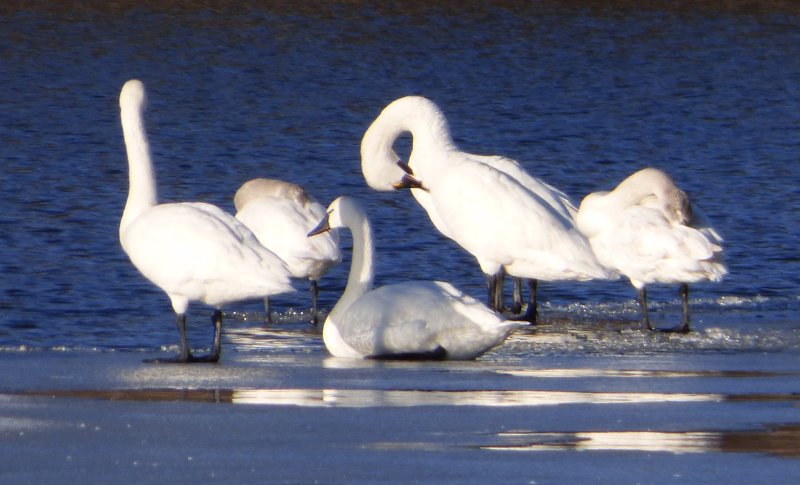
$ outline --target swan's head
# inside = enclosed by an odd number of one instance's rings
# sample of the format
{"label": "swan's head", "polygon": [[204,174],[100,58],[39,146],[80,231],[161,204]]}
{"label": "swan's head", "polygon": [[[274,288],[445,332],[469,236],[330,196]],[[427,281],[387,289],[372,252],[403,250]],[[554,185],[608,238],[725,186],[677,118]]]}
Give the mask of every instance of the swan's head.
{"label": "swan's head", "polygon": [[368,186],[379,191],[387,191],[411,187],[421,188],[407,163],[403,162],[393,148],[394,143],[401,134],[411,132],[415,148],[421,143],[443,148],[453,145],[446,119],[438,106],[426,98],[419,96],[407,96],[391,102],[367,129],[361,143],[361,153],[362,171]]}
{"label": "swan's head", "polygon": [[257,178],[245,182],[237,191],[234,197],[234,204],[237,211],[241,210],[247,203],[260,198],[271,197],[289,200],[293,201],[301,206],[305,206],[311,199],[304,188],[296,184],[280,180],[263,178]]}
{"label": "swan's head", "polygon": [[124,111],[130,109],[144,109],[146,106],[147,100],[145,88],[144,84],[138,80],[134,79],[126,82],[123,87],[120,94],[120,108]]}
{"label": "swan's head", "polygon": [[656,168],[648,167],[633,174],[620,184],[617,190],[623,186],[626,190],[639,192],[641,197],[639,204],[659,210],[666,219],[675,224],[688,224],[692,219],[692,211],[689,198],[686,193],[677,186],[672,178],[665,172]]}
{"label": "swan's head", "polygon": [[333,201],[327,209],[325,218],[313,229],[308,233],[308,237],[323,233],[333,229],[348,227],[354,227],[358,224],[363,222],[367,219],[366,212],[360,203],[355,198],[348,196],[341,196]]}

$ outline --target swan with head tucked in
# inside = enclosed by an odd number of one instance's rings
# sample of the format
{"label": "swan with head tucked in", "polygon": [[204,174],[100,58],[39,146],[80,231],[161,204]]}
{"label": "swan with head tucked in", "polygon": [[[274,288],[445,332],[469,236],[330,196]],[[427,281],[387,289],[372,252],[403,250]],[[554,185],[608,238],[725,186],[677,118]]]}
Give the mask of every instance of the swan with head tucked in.
{"label": "swan with head tucked in", "polygon": [[[143,83],[137,80],[129,80],[123,87],[120,94],[121,119],[129,166],[129,193],[119,227],[120,243],[133,264],[144,276],[167,294],[175,311],[180,338],[180,350],[177,359],[165,359],[160,361],[195,362],[215,362],[219,360],[222,317],[221,307],[226,303],[294,291],[290,283],[290,273],[281,259],[261,245],[256,237],[245,225],[218,207],[204,203],[158,203],[155,175],[144,125],[143,115],[146,104],[146,95]],[[188,346],[185,325],[185,314],[191,301],[199,301],[215,308],[213,315],[214,337],[211,354],[205,356],[194,356]]]}
{"label": "swan with head tucked in", "polygon": [[337,357],[399,359],[473,359],[502,343],[519,324],[504,320],[480,302],[464,294],[448,283],[436,281],[414,281],[388,285],[373,289],[374,265],[374,248],[371,226],[364,210],[354,198],[343,196],[332,202],[327,211],[327,216],[308,236],[313,237],[332,228],[349,228],[353,238],[353,253],[351,267],[345,291],[328,316],[323,327],[323,339],[328,352]]}
{"label": "swan with head tucked in", "polygon": [[728,272],[722,260],[722,239],[698,208],[691,205],[688,197],[665,172],[654,168],[645,168],[629,176],[612,191],[591,193],[583,199],[576,218],[579,228],[588,238],[599,261],[628,277],[637,291],[642,312],[641,329],[653,329],[648,317],[646,285],[653,283],[679,284],[682,303],[682,320],[678,326],[666,331],[689,332],[688,283],[706,280],[719,281]]}
{"label": "swan with head tucked in", "polygon": [[[285,262],[294,278],[309,280],[312,300],[312,323],[316,324],[318,320],[317,298],[318,294],[318,281],[333,266],[341,261],[338,232],[332,231],[314,238],[308,238],[307,233],[325,216],[325,208],[311,197],[303,187],[286,181],[262,178],[246,181],[237,191],[234,197],[234,204],[237,212],[235,217],[249,227],[264,246],[273,252]],[[268,296],[265,301],[267,323],[271,322]]]}
{"label": "swan with head tucked in", "polygon": [[[531,299],[525,319],[536,320],[536,281],[607,279],[617,276],[598,262],[585,238],[574,225],[575,208],[564,193],[531,176],[516,161],[500,156],[478,156],[461,151],[454,144],[444,115],[433,102],[421,96],[407,96],[390,103],[373,122],[364,135],[361,146],[362,171],[369,186],[382,192],[407,187],[426,211],[437,229],[476,257],[484,273],[488,276],[490,304],[496,309],[499,301],[496,275],[504,273],[531,280]],[[412,150],[407,164],[402,162],[392,147],[396,139],[405,132],[410,132],[413,140]]]}

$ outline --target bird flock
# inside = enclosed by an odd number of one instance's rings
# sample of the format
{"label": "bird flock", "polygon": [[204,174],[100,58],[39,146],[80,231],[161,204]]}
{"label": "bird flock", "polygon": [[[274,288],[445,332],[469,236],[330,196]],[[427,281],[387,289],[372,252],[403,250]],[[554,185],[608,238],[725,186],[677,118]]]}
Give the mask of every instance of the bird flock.
{"label": "bird flock", "polygon": [[[405,96],[388,104],[366,130],[361,143],[361,169],[367,185],[378,192],[408,190],[428,214],[435,228],[474,256],[487,281],[487,305],[465,294],[446,281],[409,281],[373,288],[376,249],[368,213],[359,201],[344,194],[325,208],[296,183],[262,177],[245,182],[234,195],[235,217],[216,206],[200,202],[158,203],[155,175],[144,122],[147,97],[143,82],[130,79],[120,92],[120,113],[129,167],[129,193],[119,226],[120,245],[142,275],[164,291],[172,303],[180,338],[178,356],[155,362],[218,362],[221,352],[222,306],[242,300],[264,299],[267,324],[271,322],[269,297],[294,291],[293,281],[306,280],[310,283],[312,324],[318,323],[317,282],[342,259],[337,231],[349,229],[354,244],[346,288],[323,322],[322,336],[327,351],[335,357],[383,359],[473,359],[501,344],[516,328],[536,323],[538,281],[630,279],[641,305],[641,330],[689,332],[688,283],[720,280],[728,272],[722,259],[722,239],[703,214],[665,171],[648,167],[631,174],[613,190],[588,194],[577,208],[563,192],[527,173],[516,161],[500,156],[471,155],[456,148],[444,114],[432,101],[420,96]],[[678,284],[683,309],[681,321],[675,328],[655,329],[648,318],[646,284]],[[196,355],[189,347],[186,332],[186,311],[193,300],[213,307],[214,340],[208,355]],[[408,160],[401,160],[392,145],[404,133],[411,133],[412,147]],[[506,309],[502,292],[505,276],[514,278],[514,304]],[[527,281],[529,300],[522,304],[522,281]]]}

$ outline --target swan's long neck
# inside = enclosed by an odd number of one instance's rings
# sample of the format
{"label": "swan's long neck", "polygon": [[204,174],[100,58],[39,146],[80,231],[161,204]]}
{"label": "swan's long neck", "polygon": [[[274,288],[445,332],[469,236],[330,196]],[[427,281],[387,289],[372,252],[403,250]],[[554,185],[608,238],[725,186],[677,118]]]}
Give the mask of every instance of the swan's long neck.
{"label": "swan's long neck", "polygon": [[[409,96],[397,100],[386,107],[365,133],[361,146],[362,168],[367,183],[376,190],[392,190],[391,184],[398,182],[404,173],[395,163],[400,160],[393,146],[398,137],[404,133],[410,132],[413,140],[412,153],[432,147],[436,149],[448,149],[454,146],[446,119],[443,114],[435,104],[424,98],[416,96]],[[425,171],[425,166],[419,168]]]}
{"label": "swan's long neck", "polygon": [[346,287],[341,297],[329,314],[329,318],[336,322],[338,316],[345,311],[354,302],[372,289],[374,274],[374,246],[371,226],[365,214],[353,214],[350,220],[344,220],[345,224],[351,231],[353,239],[353,250],[351,267]]}
{"label": "swan's long neck", "polygon": [[124,105],[121,109],[121,119],[129,166],[129,193],[120,224],[120,233],[143,212],[157,204],[157,192],[155,176],[143,119],[143,103],[134,106]]}

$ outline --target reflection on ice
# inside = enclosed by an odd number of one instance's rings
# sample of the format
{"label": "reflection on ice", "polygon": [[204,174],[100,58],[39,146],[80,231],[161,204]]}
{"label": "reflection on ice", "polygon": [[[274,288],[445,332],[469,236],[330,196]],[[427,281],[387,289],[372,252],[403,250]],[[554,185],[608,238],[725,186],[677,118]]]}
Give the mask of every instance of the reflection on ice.
{"label": "reflection on ice", "polygon": [[24,391],[14,394],[19,395],[137,401],[187,401],[279,406],[360,408],[377,407],[458,406],[512,407],[527,406],[555,406],[575,404],[631,404],[701,402],[720,402],[726,400],[726,396],[717,394],[599,392],[583,392],[536,390],[385,390],[363,389],[298,389],[148,389]]}
{"label": "reflection on ice", "polygon": [[767,377],[774,377],[780,375],[794,375],[794,373],[781,373],[750,371],[737,371],[659,370],[615,369],[569,368],[557,368],[553,369],[500,369],[496,373],[521,377],[554,378],[672,378],[705,377],[744,378]]}
{"label": "reflection on ice", "polygon": [[402,407],[425,406],[483,406],[500,407],[523,406],[555,406],[569,404],[631,404],[681,402],[715,402],[723,400],[722,396],[714,394],[642,393],[609,392],[605,393],[553,391],[499,390],[443,391],[409,390],[347,390],[325,389],[266,389],[233,391],[233,402],[241,404],[284,405],[311,407]]}
{"label": "reflection on ice", "polygon": [[700,453],[719,448],[719,433],[709,432],[665,432],[643,431],[625,431],[619,432],[601,431],[599,432],[550,433],[526,433],[522,432],[502,433],[497,435],[501,443],[479,447],[485,450],[510,451],[539,451],[572,450],[601,451],[599,450],[620,451],[661,452],[682,453]]}
{"label": "reflection on ice", "polygon": [[560,433],[514,432],[506,432],[495,435],[498,443],[479,446],[482,450],[505,451],[619,451],[682,453],[732,452],[741,453],[763,453],[786,457],[800,457],[800,425],[795,424],[758,430],[738,431],[696,431],[674,432],[640,431],[593,431]]}

